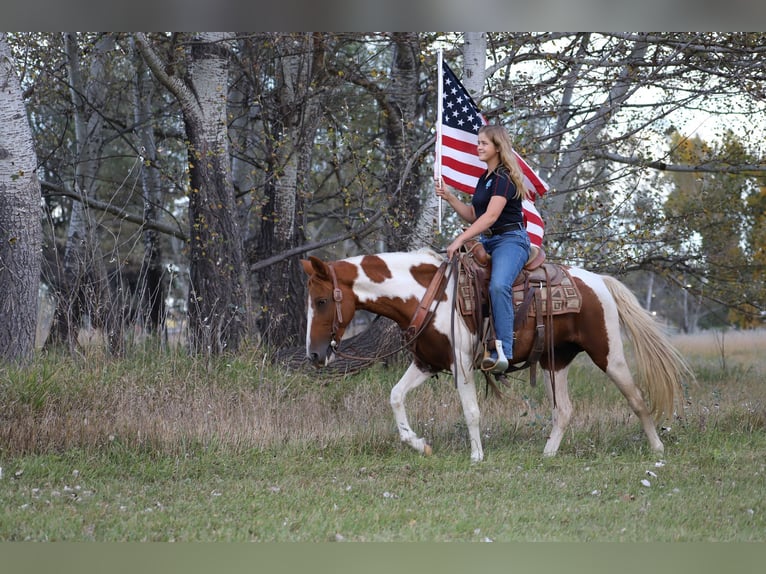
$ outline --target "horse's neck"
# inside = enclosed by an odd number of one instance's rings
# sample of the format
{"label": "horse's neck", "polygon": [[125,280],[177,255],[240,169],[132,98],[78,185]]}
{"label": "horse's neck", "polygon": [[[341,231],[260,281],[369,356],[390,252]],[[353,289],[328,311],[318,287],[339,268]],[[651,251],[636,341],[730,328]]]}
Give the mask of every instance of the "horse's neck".
{"label": "horse's neck", "polygon": [[435,263],[427,259],[419,260],[411,258],[411,254],[400,253],[380,255],[381,261],[385,264],[387,272],[385,280],[381,281],[370,278],[360,265],[359,274],[354,283],[353,290],[357,299],[356,308],[389,318],[396,322],[400,327],[404,328],[408,326],[420,300],[423,296],[427,287],[422,284],[423,276],[417,281],[411,270],[420,264],[429,265]]}

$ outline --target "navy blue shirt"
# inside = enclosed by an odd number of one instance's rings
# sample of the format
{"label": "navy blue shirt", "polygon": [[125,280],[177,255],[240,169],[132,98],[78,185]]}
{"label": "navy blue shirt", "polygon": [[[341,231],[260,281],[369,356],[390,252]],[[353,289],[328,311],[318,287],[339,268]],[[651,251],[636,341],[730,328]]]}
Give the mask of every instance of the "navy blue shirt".
{"label": "navy blue shirt", "polygon": [[517,189],[508,172],[503,166],[490,174],[487,170],[479,179],[471,202],[477,219],[486,212],[491,196],[498,196],[505,197],[507,201],[503,210],[497,220],[492,226],[494,228],[513,223],[523,223],[522,206],[522,200],[515,197]]}

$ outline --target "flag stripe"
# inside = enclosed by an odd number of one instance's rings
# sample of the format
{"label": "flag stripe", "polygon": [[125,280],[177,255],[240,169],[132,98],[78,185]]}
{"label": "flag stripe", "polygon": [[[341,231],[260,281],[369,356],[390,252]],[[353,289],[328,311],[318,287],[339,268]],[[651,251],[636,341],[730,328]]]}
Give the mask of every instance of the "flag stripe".
{"label": "flag stripe", "polygon": [[459,133],[451,128],[445,126],[443,129],[442,143],[444,147],[457,150],[476,156],[477,152],[476,148],[478,141],[478,136],[473,134],[468,134],[473,137],[466,137],[466,132]]}
{"label": "flag stripe", "polygon": [[469,190],[467,193],[472,194],[474,193],[476,184],[478,177],[474,175],[474,173],[468,170],[463,166],[457,164],[453,167],[450,162],[444,163],[443,161],[442,170],[443,177],[448,177],[453,180],[461,182],[463,185],[467,186]]}
{"label": "flag stripe", "polygon": [[528,199],[524,199],[522,202],[522,207],[526,231],[530,237],[530,242],[535,245],[541,248],[544,234],[544,224],[542,219],[533,202]]}
{"label": "flag stripe", "polygon": [[456,179],[450,176],[449,169],[445,169],[443,173],[442,178],[447,185],[468,194],[472,194],[474,190],[475,186],[472,178],[469,182],[465,176],[466,175],[458,174]]}
{"label": "flag stripe", "polygon": [[486,169],[486,164],[478,164],[474,162],[466,162],[464,157],[454,157],[445,153],[442,159],[442,165],[456,170],[465,172],[469,176],[474,178],[474,186],[478,179],[484,172]]}
{"label": "flag stripe", "polygon": [[538,197],[542,197],[549,188],[548,184],[539,178],[523,158],[514,150],[514,154],[520,165],[524,178],[525,184],[529,190],[534,191]]}

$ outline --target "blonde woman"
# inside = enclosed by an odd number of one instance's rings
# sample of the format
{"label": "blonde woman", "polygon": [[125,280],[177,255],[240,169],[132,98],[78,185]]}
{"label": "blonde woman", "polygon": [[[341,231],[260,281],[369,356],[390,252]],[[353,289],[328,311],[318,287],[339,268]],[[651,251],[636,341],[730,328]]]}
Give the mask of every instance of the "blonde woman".
{"label": "blonde woman", "polygon": [[495,125],[486,125],[479,130],[477,149],[479,159],[487,164],[487,169],[478,181],[470,205],[464,203],[448,190],[442,181],[436,181],[436,194],[447,202],[463,220],[470,224],[446,249],[449,260],[467,240],[480,235],[481,242],[492,258],[492,268],[489,288],[496,335],[495,347],[482,362],[482,368],[497,373],[506,372],[513,355],[513,335],[514,313],[512,295],[512,284],[529,257],[530,241],[523,222],[522,201],[526,194],[520,169],[513,153],[510,137],[505,128]]}

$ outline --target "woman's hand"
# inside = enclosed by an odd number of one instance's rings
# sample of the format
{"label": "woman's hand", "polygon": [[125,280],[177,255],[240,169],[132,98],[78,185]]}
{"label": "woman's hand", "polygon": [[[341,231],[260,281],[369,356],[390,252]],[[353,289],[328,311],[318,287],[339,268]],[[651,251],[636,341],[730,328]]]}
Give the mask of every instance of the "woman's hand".
{"label": "woman's hand", "polygon": [[447,248],[447,257],[450,261],[456,253],[457,253],[464,243],[464,241],[459,235]]}
{"label": "woman's hand", "polygon": [[445,184],[444,184],[443,180],[439,179],[434,179],[436,195],[440,198],[446,200],[448,203],[452,195]]}

